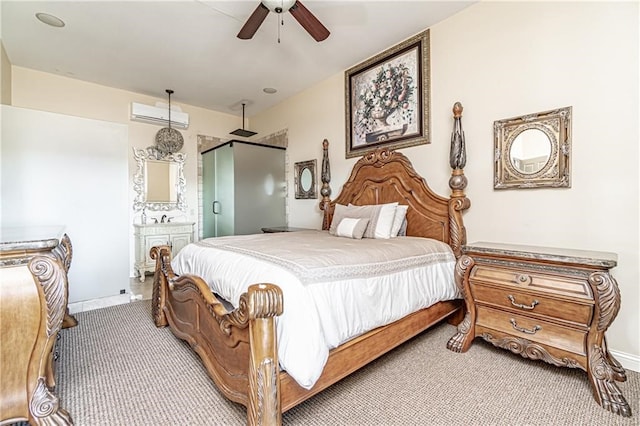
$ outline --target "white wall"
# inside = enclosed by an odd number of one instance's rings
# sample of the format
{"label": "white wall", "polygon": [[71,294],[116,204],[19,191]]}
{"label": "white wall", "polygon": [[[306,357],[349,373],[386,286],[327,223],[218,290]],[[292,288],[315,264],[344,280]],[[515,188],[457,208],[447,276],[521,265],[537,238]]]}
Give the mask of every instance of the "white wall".
{"label": "white wall", "polygon": [[[155,144],[155,135],[162,126],[130,121],[130,103],[135,102],[152,105],[159,101],[166,102],[166,98],[157,98],[25,68],[12,66],[12,106],[60,113],[65,115],[83,117],[120,123],[128,129],[127,152],[127,163],[129,184],[127,189],[128,205],[118,214],[127,216],[130,226],[125,232],[128,237],[129,273],[133,277],[134,252],[133,223],[140,223],[140,212],[133,212],[133,202],[135,195],[133,188],[133,177],[137,169],[137,165],[133,157],[132,147],[142,149]],[[172,105],[180,106],[190,117],[190,127],[186,130],[180,130],[184,138],[184,148],[180,151],[186,154],[185,170],[187,211],[183,212],[177,211],[152,213],[147,212],[148,217],[160,217],[165,213],[176,221],[198,222],[197,152],[197,135],[217,136],[223,138],[228,138],[230,132],[238,128],[241,122],[239,117],[179,103],[179,88],[175,88],[177,93],[172,96]]]}
{"label": "white wall", "polygon": [[[458,100],[464,105],[463,124],[466,135],[468,158],[465,173],[469,181],[467,193],[472,205],[464,216],[469,241],[492,241],[615,252],[619,254],[619,266],[613,270],[622,294],[622,306],[618,317],[607,334],[610,348],[640,359],[639,317],[640,295],[637,283],[639,274],[639,189],[638,63],[638,2],[479,2],[431,28],[432,143],[403,150],[433,189],[444,195],[449,194],[448,181],[450,174],[448,162],[453,103]],[[493,121],[566,106],[573,106],[572,189],[493,190]],[[356,159],[345,160],[344,77],[342,72],[252,118],[251,127],[262,135],[288,128],[290,164],[321,157],[321,141],[329,139],[333,195],[337,195]],[[316,201],[296,200],[290,195],[290,226],[320,227],[321,216]]]}
{"label": "white wall", "polygon": [[128,290],[129,262],[128,251],[121,249],[128,244],[128,214],[127,129],[124,125],[2,105],[2,137],[0,146],[2,203],[0,212],[2,226],[64,226],[73,246],[73,256],[69,274],[69,302],[115,295],[122,289]]}

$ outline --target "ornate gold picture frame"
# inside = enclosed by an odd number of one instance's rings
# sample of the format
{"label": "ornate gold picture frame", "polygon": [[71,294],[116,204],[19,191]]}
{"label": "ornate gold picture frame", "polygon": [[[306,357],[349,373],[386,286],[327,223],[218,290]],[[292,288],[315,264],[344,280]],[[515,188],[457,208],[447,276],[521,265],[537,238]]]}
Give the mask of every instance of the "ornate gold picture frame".
{"label": "ornate gold picture frame", "polygon": [[572,108],[566,107],[502,120],[494,121],[494,188],[497,189],[559,187],[571,187],[570,161],[571,157],[571,130]]}
{"label": "ornate gold picture frame", "polygon": [[317,159],[306,161],[294,163],[294,176],[295,198],[298,199],[318,199],[317,190],[317,179],[316,177],[317,173],[316,171]]}
{"label": "ornate gold picture frame", "polygon": [[376,148],[387,147],[394,149],[430,143],[430,66],[429,29],[345,71],[346,153],[346,158],[361,156],[365,153]]}

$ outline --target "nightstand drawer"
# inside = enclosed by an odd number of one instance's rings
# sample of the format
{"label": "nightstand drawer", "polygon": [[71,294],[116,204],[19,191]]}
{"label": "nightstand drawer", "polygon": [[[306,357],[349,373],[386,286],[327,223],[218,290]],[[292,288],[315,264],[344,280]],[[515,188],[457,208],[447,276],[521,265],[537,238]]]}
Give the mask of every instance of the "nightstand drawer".
{"label": "nightstand drawer", "polygon": [[504,267],[496,265],[488,265],[480,264],[473,269],[469,278],[471,282],[477,282],[494,283],[521,289],[527,289],[531,291],[540,292],[553,296],[559,295],[587,300],[592,300],[593,298],[590,288],[584,277],[577,276],[573,277],[567,274],[561,275],[548,274],[537,271],[532,271],[525,269]]}
{"label": "nightstand drawer", "polygon": [[585,326],[589,326],[591,322],[593,313],[593,303],[583,303],[569,302],[549,297],[539,293],[534,294],[520,291],[514,288],[499,288],[476,283],[471,283],[471,289],[473,296],[477,303],[491,305],[499,309],[504,307],[512,310],[519,311],[526,315],[529,314],[546,316],[569,322],[578,325]]}
{"label": "nightstand drawer", "polygon": [[580,355],[586,355],[585,348],[585,341],[587,332],[561,326],[545,321],[512,313],[500,311],[482,306],[477,306],[477,325],[496,330],[529,340],[561,349]]}

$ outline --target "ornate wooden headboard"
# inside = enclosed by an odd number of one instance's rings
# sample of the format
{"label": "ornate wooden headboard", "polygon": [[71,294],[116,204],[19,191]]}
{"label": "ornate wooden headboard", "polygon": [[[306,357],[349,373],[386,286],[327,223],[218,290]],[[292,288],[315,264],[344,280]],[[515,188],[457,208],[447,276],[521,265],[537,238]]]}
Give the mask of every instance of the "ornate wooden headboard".
{"label": "ornate wooden headboard", "polygon": [[457,102],[453,108],[455,120],[450,159],[452,174],[449,182],[452,192],[449,198],[435,194],[429,187],[425,179],[416,172],[408,158],[399,152],[386,149],[378,149],[363,156],[354,166],[348,181],[344,184],[340,193],[334,200],[330,200],[328,150],[328,141],[323,142],[322,188],[321,193],[323,197],[319,207],[324,211],[323,229],[329,229],[336,204],[350,204],[359,205],[397,202],[409,206],[407,213],[407,235],[433,238],[449,244],[458,258],[461,254],[461,248],[466,242],[466,233],[462,218],[462,212],[471,206],[464,193],[467,181],[462,170],[465,164],[464,139],[460,121],[462,106]]}

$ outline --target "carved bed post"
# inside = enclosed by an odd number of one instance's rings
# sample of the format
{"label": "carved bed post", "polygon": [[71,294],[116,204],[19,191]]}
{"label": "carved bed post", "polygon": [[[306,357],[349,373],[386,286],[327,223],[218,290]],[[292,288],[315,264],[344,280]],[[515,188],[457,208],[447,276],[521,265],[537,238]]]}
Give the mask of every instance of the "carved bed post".
{"label": "carved bed post", "polygon": [[166,327],[168,324],[164,311],[166,303],[167,291],[168,284],[165,272],[170,270],[171,254],[169,246],[153,246],[150,251],[150,255],[151,259],[156,260],[156,265],[154,275],[152,298],[152,315],[154,322],[157,327]]}
{"label": "carved bed post", "polygon": [[322,230],[328,230],[331,223],[330,201],[331,189],[329,185],[331,179],[330,172],[330,165],[328,155],[328,147],[329,143],[325,138],[322,144],[323,148],[323,155],[321,175],[322,185],[320,192],[322,196],[322,199],[320,203],[320,208],[323,212],[323,217]]}
{"label": "carved bed post", "polygon": [[[447,348],[454,352],[466,352],[470,346],[475,336],[476,307],[474,303],[470,303],[465,305],[466,311],[464,317],[457,327],[457,333],[448,340],[447,344]],[[468,300],[468,295],[470,295],[469,276],[471,271],[475,265],[475,261],[469,255],[462,255],[459,259],[456,264],[454,275],[456,285],[460,291],[465,301]]]}
{"label": "carved bed post", "polygon": [[464,191],[467,185],[467,179],[463,170],[466,163],[466,152],[464,134],[461,122],[463,107],[460,102],[456,102],[453,107],[454,125],[451,138],[450,159],[450,165],[452,169],[452,174],[449,181],[449,185],[452,191],[449,203],[450,217],[450,244],[456,257],[459,258],[462,254],[462,247],[466,242],[466,230],[463,224],[462,217],[462,212],[470,207],[470,201],[466,196]]}
{"label": "carved bed post", "polygon": [[247,407],[248,425],[280,425],[282,421],[278,356],[277,351],[275,317],[281,315],[283,311],[283,296],[280,288],[272,284],[255,284],[248,287],[248,303],[250,351],[249,370],[249,402]]}

